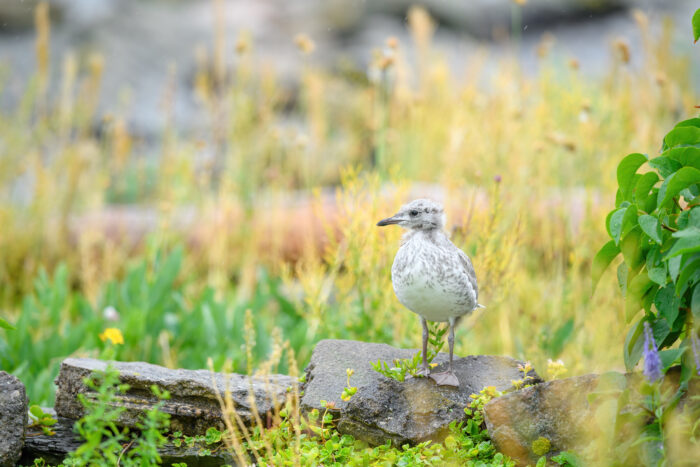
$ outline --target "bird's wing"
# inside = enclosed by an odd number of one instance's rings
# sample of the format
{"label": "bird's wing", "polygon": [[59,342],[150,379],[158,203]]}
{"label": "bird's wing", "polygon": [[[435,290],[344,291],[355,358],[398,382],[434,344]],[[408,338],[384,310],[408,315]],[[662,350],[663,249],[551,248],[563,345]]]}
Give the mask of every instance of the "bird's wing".
{"label": "bird's wing", "polygon": [[475,297],[478,301],[478,288],[476,274],[474,268],[470,259],[461,249],[457,248],[457,250],[459,253],[460,261],[462,265],[470,283],[474,291]]}

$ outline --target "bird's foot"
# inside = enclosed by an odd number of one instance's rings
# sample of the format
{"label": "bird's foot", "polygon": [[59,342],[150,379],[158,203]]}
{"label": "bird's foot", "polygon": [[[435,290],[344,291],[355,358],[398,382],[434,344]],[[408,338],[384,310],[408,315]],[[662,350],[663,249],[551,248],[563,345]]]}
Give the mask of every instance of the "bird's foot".
{"label": "bird's foot", "polygon": [[430,370],[427,366],[423,366],[416,371],[416,376],[421,377],[428,377],[430,374]]}
{"label": "bird's foot", "polygon": [[437,373],[433,373],[428,376],[435,381],[437,385],[448,386],[459,387],[459,382],[456,376],[453,371],[448,370],[448,371],[441,372]]}

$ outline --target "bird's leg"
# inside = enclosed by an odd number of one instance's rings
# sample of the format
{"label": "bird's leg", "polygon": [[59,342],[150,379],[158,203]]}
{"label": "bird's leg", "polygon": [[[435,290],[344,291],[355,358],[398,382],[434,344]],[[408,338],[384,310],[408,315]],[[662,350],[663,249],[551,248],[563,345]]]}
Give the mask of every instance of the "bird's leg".
{"label": "bird's leg", "polygon": [[424,376],[424,377],[429,375],[430,371],[427,360],[427,348],[429,333],[427,322],[425,318],[421,317],[421,322],[423,331],[422,334],[422,367],[417,371],[417,375]]}
{"label": "bird's leg", "polygon": [[447,371],[431,374],[430,377],[439,385],[445,385],[457,387],[459,386],[459,382],[453,370],[453,357],[454,335],[454,330],[456,322],[455,318],[450,318],[449,323],[449,333],[448,337],[449,351],[449,362]]}

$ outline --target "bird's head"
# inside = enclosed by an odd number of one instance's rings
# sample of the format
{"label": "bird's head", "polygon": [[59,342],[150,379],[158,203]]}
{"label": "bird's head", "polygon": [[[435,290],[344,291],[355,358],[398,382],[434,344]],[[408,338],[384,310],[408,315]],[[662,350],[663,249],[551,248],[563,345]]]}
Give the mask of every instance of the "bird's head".
{"label": "bird's head", "polygon": [[408,203],[401,207],[397,213],[393,216],[382,220],[377,223],[378,226],[383,226],[395,224],[407,229],[414,230],[427,230],[442,229],[445,223],[445,215],[442,205],[429,199],[418,199]]}

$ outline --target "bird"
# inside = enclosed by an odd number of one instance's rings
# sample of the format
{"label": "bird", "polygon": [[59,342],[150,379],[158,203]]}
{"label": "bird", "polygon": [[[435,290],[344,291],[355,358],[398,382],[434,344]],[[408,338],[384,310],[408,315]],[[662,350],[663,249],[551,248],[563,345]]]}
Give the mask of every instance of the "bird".
{"label": "bird", "polygon": [[[420,317],[422,328],[422,367],[416,372],[420,376],[428,376],[439,385],[459,387],[459,382],[454,372],[453,365],[454,331],[460,319],[483,307],[478,301],[478,288],[476,274],[470,258],[464,252],[451,242],[444,230],[445,214],[442,205],[429,199],[416,199],[402,206],[396,214],[378,222],[377,226],[397,225],[407,230],[403,237],[391,269],[391,278],[394,291],[400,303]],[[431,373],[427,360],[427,345],[429,334],[427,321],[449,323],[449,362],[447,371]]]}

